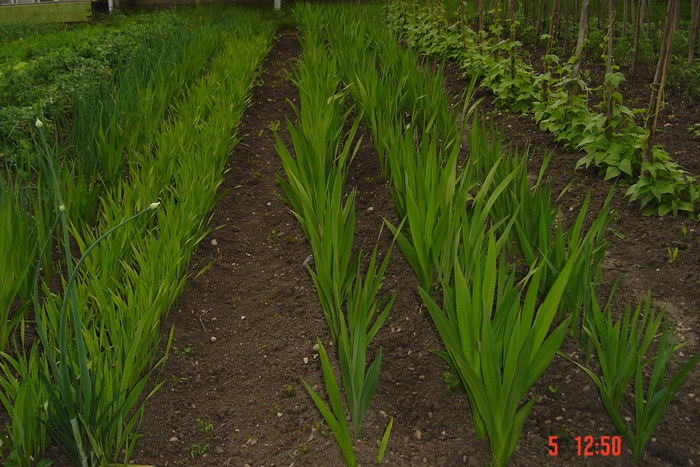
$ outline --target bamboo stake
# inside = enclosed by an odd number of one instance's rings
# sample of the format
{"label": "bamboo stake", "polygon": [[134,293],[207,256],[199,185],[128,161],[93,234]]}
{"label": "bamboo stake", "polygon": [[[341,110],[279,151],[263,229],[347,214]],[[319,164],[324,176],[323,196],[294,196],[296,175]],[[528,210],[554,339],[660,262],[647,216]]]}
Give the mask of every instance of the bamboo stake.
{"label": "bamboo stake", "polygon": [[691,31],[689,48],[688,61],[687,66],[689,70],[693,65],[695,57],[695,50],[697,42],[698,33],[698,29],[700,24],[700,0],[692,0],[692,10]]}
{"label": "bamboo stake", "polygon": [[[613,57],[613,41],[614,31],[615,9],[615,0],[608,0],[608,24],[607,37],[606,66],[606,74],[612,73]],[[606,137],[609,141],[612,136],[612,129],[611,124],[613,108],[613,103],[612,94],[613,90],[611,85],[606,84],[605,88],[606,110]]]}
{"label": "bamboo stake", "polygon": [[477,3],[478,12],[479,18],[479,37],[481,37],[484,30],[484,0],[478,0]]}
{"label": "bamboo stake", "polygon": [[570,0],[564,0],[564,42],[563,46],[565,53],[568,53],[569,39],[569,28],[570,6]]}
{"label": "bamboo stake", "polygon": [[647,132],[647,139],[643,159],[646,162],[651,162],[651,156],[656,127],[657,127],[658,116],[663,107],[663,101],[664,89],[671,57],[671,46],[676,26],[679,9],[679,0],[669,0],[660,53],[655,73],[654,82],[651,88],[650,102],[645,123],[645,129]]}
{"label": "bamboo stake", "polygon": [[550,44],[549,48],[551,49],[551,44],[554,42],[555,38],[558,34],[559,23],[560,9],[560,0],[554,0],[553,3],[550,21],[549,28],[549,35],[551,36],[549,40]]}
{"label": "bamboo stake", "polygon": [[632,61],[630,71],[631,75],[636,75],[637,69],[638,54],[639,42],[640,31],[642,26],[644,14],[644,6],[645,0],[638,0],[637,15],[635,22],[633,45],[633,50]]}
{"label": "bamboo stake", "polygon": [[582,0],[578,35],[574,58],[574,62],[572,74],[572,78],[575,79],[580,75],[580,69],[581,59],[586,36],[586,32],[588,28],[590,0]]}
{"label": "bamboo stake", "polygon": [[535,16],[535,43],[539,45],[539,38],[541,30],[541,25],[542,15],[541,13],[543,0],[537,0]]}

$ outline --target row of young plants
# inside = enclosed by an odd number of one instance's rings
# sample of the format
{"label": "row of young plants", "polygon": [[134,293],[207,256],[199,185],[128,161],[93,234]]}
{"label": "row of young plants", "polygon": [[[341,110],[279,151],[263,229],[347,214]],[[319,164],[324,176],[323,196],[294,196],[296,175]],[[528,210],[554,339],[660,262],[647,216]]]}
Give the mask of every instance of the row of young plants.
{"label": "row of young plants", "polygon": [[[115,101],[93,109],[124,120],[95,119],[98,134],[116,133],[115,141],[127,131],[135,137],[99,147],[95,154],[120,161],[125,170],[117,170],[107,182],[102,169],[96,172],[101,193],[94,201],[94,222],[86,222],[80,211],[80,183],[69,184],[71,175],[89,178],[94,175],[78,172],[56,153],[67,151],[39,118],[35,121],[38,159],[35,174],[42,202],[48,202],[46,236],[37,240],[40,257],[57,258],[49,249],[54,232],[64,260],[53,267],[59,278],[51,278],[40,264],[31,265],[31,303],[25,313],[12,352],[2,352],[0,400],[11,421],[0,433],[5,465],[49,465],[51,461],[43,458],[49,442],[59,446],[73,465],[106,465],[110,462],[127,463],[138,439],[138,428],[146,399],[161,386],[150,377],[166,356],[158,358],[160,321],[183,289],[186,263],[197,244],[206,234],[208,215],[214,204],[226,161],[236,141],[235,130],[247,104],[258,66],[269,49],[273,26],[254,11],[201,9],[189,43],[175,55],[162,56],[166,48],[156,49],[150,64],[145,56],[125,75],[144,79],[130,86],[116,78],[113,89]],[[31,215],[16,198],[17,224]],[[130,93],[118,95],[126,90],[152,102],[146,107],[128,107],[138,99]],[[171,65],[144,71],[154,63]],[[11,194],[5,191],[0,198],[5,202]],[[112,125],[124,124],[117,132]]]}
{"label": "row of young plants", "polygon": [[[444,7],[446,14],[454,20],[461,14],[475,31],[483,30],[506,35],[512,32],[518,40],[536,47],[546,47],[559,56],[568,56],[575,52],[578,36],[583,28],[585,37],[581,52],[591,58],[600,56],[601,51],[607,48],[608,31],[612,32],[613,41],[611,51],[615,62],[627,68],[630,75],[636,76],[641,66],[653,67],[662,45],[668,2],[651,2],[628,0],[621,2],[580,2],[576,4],[557,1],[525,1],[514,4],[508,0],[491,0],[474,4],[466,4],[452,0],[433,4],[433,8]],[[690,98],[698,98],[700,78],[700,63],[696,58],[700,50],[697,40],[700,8],[691,2],[680,2],[679,14],[671,46],[672,59],[669,65],[668,84]],[[601,58],[606,59],[607,51]]]}
{"label": "row of young plants", "polygon": [[611,114],[588,107],[589,96],[592,91],[580,77],[572,78],[574,60],[564,61],[550,53],[543,58],[547,68],[546,73],[537,73],[532,66],[524,62],[518,52],[521,43],[510,39],[475,33],[463,24],[456,23],[448,25],[439,10],[428,8],[412,9],[402,2],[389,9],[388,19],[390,27],[410,46],[426,54],[456,61],[471,76],[478,78],[480,86],[491,89],[496,96],[496,103],[523,113],[531,113],[542,128],[552,132],[557,140],[574,149],[586,152],[576,166],[596,166],[604,173],[606,179],[619,178],[632,183],[627,192],[631,199],[639,201],[646,214],[677,214],[680,210],[696,218],[700,205],[700,192],[695,178],[684,170],[657,144],[652,147],[650,161],[643,161],[643,154],[648,143],[648,133],[634,122],[636,112],[623,105],[623,96],[617,89],[624,76],[618,72],[606,73],[604,85],[612,107]]}
{"label": "row of young plants", "polygon": [[[419,279],[421,295],[446,349],[437,354],[446,361],[467,393],[477,436],[489,439],[494,465],[505,465],[516,447],[526,418],[536,401],[523,399],[551,362],[567,334],[579,339],[589,358],[581,364],[599,387],[604,404],[638,460],[668,403],[700,356],[693,357],[670,381],[665,379],[666,366],[675,346],[665,332],[655,356],[643,342],[660,327],[662,312],[653,320],[630,320],[629,312],[620,320],[613,319],[608,305],[602,313],[596,291],[606,247],[603,235],[611,218],[610,195],[587,229],[583,228],[590,200],[586,200],[576,220],[567,229],[542,180],[543,168],[534,186],[529,185],[525,154],[508,154],[497,132],[484,126],[474,114],[467,93],[461,113],[451,112],[441,74],[420,68],[418,53],[403,49],[386,27],[377,7],[318,7],[314,22],[302,19],[302,26],[320,29],[326,38],[343,80],[372,134],[385,176],[389,179],[400,226],[390,226],[402,251]],[[630,373],[636,376],[634,388],[636,416],[629,424],[620,417],[621,399],[605,402],[613,381],[618,381],[623,392],[630,389]],[[646,387],[642,369],[653,360],[654,372]],[[622,358],[627,362],[624,369],[609,364]],[[593,349],[601,365],[590,364]]]}
{"label": "row of young plants", "polygon": [[[159,13],[154,15],[153,30],[126,62],[116,67],[110,78],[82,94],[74,94],[70,115],[63,115],[57,126],[47,124],[42,116],[43,131],[52,133],[51,153],[64,203],[71,213],[72,222],[82,233],[91,224],[97,212],[102,193],[115,187],[123,177],[128,166],[136,161],[135,154],[148,152],[162,123],[171,117],[170,102],[179,100],[191,82],[206,71],[213,55],[220,49],[224,39],[220,27],[206,26],[204,16],[192,12],[169,15],[179,19],[178,24],[191,24],[186,28],[169,28],[164,33]],[[0,324],[0,350],[5,349],[12,330],[31,302],[33,272],[40,246],[51,239],[50,227],[55,216],[55,201],[50,174],[46,171],[41,153],[35,150],[29,152],[30,138],[36,139],[36,127],[23,119],[14,124],[19,127],[29,125],[33,133],[22,136],[25,147],[12,164],[2,166],[0,197],[10,220],[0,228],[0,238],[14,240],[3,243],[4,254],[0,258],[0,267],[5,279],[0,287],[0,315],[9,318]],[[51,259],[52,244],[48,244],[40,259],[44,272],[50,274],[60,269]],[[51,84],[60,89],[60,80]]]}
{"label": "row of young plants", "polygon": [[[286,121],[293,148],[291,152],[277,135],[277,147],[287,179],[280,182],[288,203],[303,229],[313,252],[313,266],[307,266],[313,279],[337,355],[342,384],[339,388],[327,351],[319,337],[317,341],[328,405],[308,383],[304,384],[332,432],[346,463],[351,466],[358,465],[352,441],[363,437],[363,420],[375,393],[381,368],[382,351],[369,350],[370,344],[385,321],[394,301],[395,295],[380,297],[379,292],[391,254],[388,250],[381,259],[377,244],[370,255],[353,249],[355,229],[355,188],[346,193],[345,185],[348,166],[359,148],[360,140],[356,135],[360,119],[348,122],[354,109],[347,100],[348,92],[341,84],[336,60],[331,57],[323,40],[320,11],[307,4],[300,4],[295,9],[295,17],[300,27],[303,50],[302,59],[294,75],[294,83],[299,91],[299,107],[295,109],[297,123]],[[381,464],[394,420],[390,420],[379,446],[377,459]],[[346,420],[343,394],[351,417]]]}
{"label": "row of young plants", "polygon": [[[514,222],[510,215],[519,211],[518,198],[523,189],[509,190],[515,179],[528,185],[521,159],[499,171],[503,152],[497,140],[489,144],[489,134],[474,120],[469,138],[471,157],[461,169],[462,138],[469,115],[456,116],[450,111],[440,75],[416,69],[417,55],[402,50],[393,38],[384,32],[380,20],[366,34],[362,31],[349,34],[339,30],[327,33],[334,50],[349,42],[362,50],[378,50],[364,54],[366,65],[352,84],[358,89],[372,88],[374,93],[364,97],[372,109],[367,112],[383,125],[371,125],[378,151],[388,162],[384,168],[392,182],[398,217],[405,220],[404,231],[397,233],[397,242],[419,278],[421,294],[447,350],[440,353],[459,378],[469,397],[475,427],[479,436],[489,439],[495,464],[503,466],[514,449],[533,400],[521,407],[520,401],[554,356],[567,330],[568,320],[562,322],[555,333],[546,338],[571,271],[579,254],[564,252],[564,264],[553,265],[554,286],[541,287],[544,300],[533,323],[540,281],[548,270],[537,261],[532,268],[533,279],[522,307],[519,300],[528,278],[515,285],[515,271],[505,260],[505,251]],[[494,210],[507,216],[491,225]],[[407,126],[403,118],[404,111],[412,116]],[[376,42],[363,47],[369,36]],[[430,110],[422,102],[436,104]],[[495,303],[498,310],[490,316]],[[341,18],[339,25],[351,18]],[[509,200],[503,192],[512,193]],[[355,66],[348,60],[346,66]]]}
{"label": "row of young plants", "polygon": [[[584,13],[587,39],[583,49],[592,56],[599,53],[606,38],[609,22],[610,6],[607,1],[591,1],[574,5],[563,2],[526,0],[515,4],[507,0],[488,0],[475,4],[461,5],[460,0],[447,0],[442,2],[427,2],[434,8],[443,8],[450,19],[457,20],[461,8],[471,28],[475,30],[488,30],[507,34],[511,28],[515,29],[517,38],[535,45],[541,45],[553,39],[553,49],[566,54],[571,53],[576,45],[581,19],[581,11],[584,7],[588,10]],[[633,61],[650,64],[655,61],[654,55],[659,50],[665,16],[667,12],[667,2],[647,2],[640,8],[636,0],[628,0],[624,2],[614,2],[612,6],[613,15],[614,55],[621,62],[631,67]],[[697,39],[697,6],[689,2],[681,2],[679,20],[673,42],[674,60],[686,67],[691,66],[696,54],[698,45],[693,38]]]}

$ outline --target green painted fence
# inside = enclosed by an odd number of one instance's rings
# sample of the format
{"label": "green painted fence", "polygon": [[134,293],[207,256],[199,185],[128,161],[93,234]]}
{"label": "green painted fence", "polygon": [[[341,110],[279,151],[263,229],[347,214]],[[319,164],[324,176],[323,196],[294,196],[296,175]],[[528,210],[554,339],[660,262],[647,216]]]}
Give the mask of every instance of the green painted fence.
{"label": "green painted fence", "polygon": [[92,5],[90,1],[77,1],[75,2],[57,2],[14,5],[6,5],[0,6],[0,23],[6,23],[11,22],[34,23],[75,22],[80,22],[89,21],[92,16]]}

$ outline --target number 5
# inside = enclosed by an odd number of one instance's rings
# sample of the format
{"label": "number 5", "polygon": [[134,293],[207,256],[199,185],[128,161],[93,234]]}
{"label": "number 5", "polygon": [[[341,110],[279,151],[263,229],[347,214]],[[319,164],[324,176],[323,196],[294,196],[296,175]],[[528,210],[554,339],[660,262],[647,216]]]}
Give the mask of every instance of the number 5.
{"label": "number 5", "polygon": [[549,455],[553,456],[557,456],[558,454],[558,449],[557,436],[549,436],[549,441],[548,443],[550,447],[548,453],[549,451]]}

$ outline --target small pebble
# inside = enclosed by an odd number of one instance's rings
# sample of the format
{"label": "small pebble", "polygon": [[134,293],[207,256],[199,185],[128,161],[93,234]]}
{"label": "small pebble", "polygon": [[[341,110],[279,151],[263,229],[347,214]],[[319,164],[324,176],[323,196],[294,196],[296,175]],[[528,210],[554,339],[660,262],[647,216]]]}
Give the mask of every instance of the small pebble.
{"label": "small pebble", "polygon": [[211,245],[216,246],[218,245],[218,243],[216,239],[212,239],[211,241]]}
{"label": "small pebble", "polygon": [[415,430],[414,433],[414,437],[419,440],[422,438],[422,434],[420,430]]}
{"label": "small pebble", "polygon": [[218,339],[214,336],[211,336],[210,341],[212,342],[214,342]]}
{"label": "small pebble", "polygon": [[178,438],[174,436],[170,438],[169,441],[172,442],[177,442],[178,440]]}

